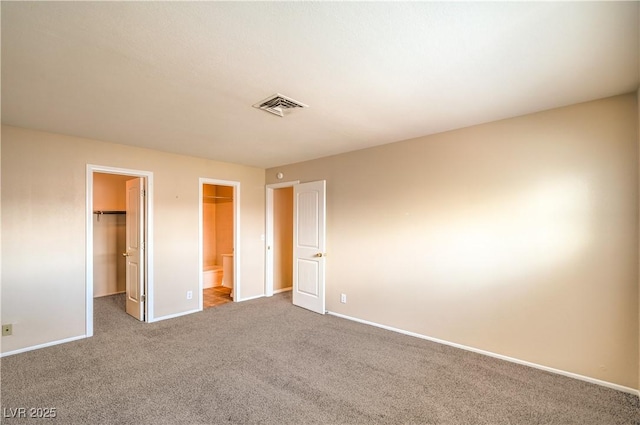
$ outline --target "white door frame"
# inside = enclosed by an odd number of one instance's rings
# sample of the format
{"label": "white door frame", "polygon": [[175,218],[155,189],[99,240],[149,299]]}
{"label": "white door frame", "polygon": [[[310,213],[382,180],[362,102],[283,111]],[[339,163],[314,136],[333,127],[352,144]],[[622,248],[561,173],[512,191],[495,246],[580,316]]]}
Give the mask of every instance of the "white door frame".
{"label": "white door frame", "polygon": [[265,296],[269,297],[274,295],[273,283],[274,277],[274,257],[273,253],[274,237],[274,222],[275,218],[274,209],[274,190],[279,188],[292,187],[300,183],[300,180],[290,181],[266,185],[266,208],[265,215],[266,219],[265,228],[265,285]]}
{"label": "white door frame", "polygon": [[233,301],[238,302],[243,300],[241,294],[241,271],[239,266],[241,263],[240,258],[241,254],[240,245],[240,182],[206,178],[199,178],[199,240],[198,273],[199,279],[198,296],[199,310],[203,311],[203,263],[204,249],[203,226],[203,188],[205,184],[225,186],[233,186],[233,213],[234,229],[233,240],[234,248],[233,265],[234,269],[233,296]]}
{"label": "white door frame", "polygon": [[86,283],[86,327],[85,332],[87,337],[93,336],[93,268],[93,181],[94,173],[99,173],[123,175],[127,175],[144,178],[146,194],[144,204],[146,214],[145,227],[146,240],[145,251],[145,322],[154,322],[153,299],[153,227],[153,172],[97,165],[87,164],[86,173],[86,273],[85,279]]}

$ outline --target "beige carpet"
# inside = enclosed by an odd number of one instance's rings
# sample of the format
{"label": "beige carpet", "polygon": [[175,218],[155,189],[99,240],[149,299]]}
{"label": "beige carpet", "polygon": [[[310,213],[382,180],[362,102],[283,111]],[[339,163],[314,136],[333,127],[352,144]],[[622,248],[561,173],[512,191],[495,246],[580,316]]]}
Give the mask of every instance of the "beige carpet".
{"label": "beige carpet", "polygon": [[587,383],[330,316],[318,315],[293,306],[288,292],[271,298],[224,305],[196,314],[151,324],[138,323],[123,312],[123,299],[117,296],[98,299],[95,304],[95,337],[1,359],[2,409],[4,417],[17,408],[56,408],[57,419],[3,419],[2,423],[59,424],[468,424],[572,424],[589,425],[640,424],[640,409],[637,397]]}

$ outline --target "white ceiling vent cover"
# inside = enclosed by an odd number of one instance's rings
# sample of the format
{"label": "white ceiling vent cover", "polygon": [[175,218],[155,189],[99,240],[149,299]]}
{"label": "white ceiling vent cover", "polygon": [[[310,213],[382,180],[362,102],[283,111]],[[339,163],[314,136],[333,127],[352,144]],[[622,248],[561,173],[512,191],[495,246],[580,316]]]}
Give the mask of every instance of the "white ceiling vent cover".
{"label": "white ceiling vent cover", "polygon": [[307,108],[307,105],[283,95],[277,93],[251,106],[282,117],[284,116],[284,111],[286,110],[298,108]]}

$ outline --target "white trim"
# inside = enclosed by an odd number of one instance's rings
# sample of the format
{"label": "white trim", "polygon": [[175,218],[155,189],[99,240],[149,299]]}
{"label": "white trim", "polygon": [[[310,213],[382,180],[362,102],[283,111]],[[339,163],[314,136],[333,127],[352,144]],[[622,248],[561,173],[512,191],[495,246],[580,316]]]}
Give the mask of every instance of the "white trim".
{"label": "white trim", "polygon": [[147,235],[147,248],[146,253],[147,265],[146,269],[147,281],[147,296],[145,300],[146,316],[148,322],[154,320],[154,269],[153,265],[154,257],[154,184],[153,173],[150,172],[146,180],[146,204],[147,224],[146,229]]}
{"label": "white trim", "polygon": [[176,313],[156,318],[154,318],[152,322],[156,322],[175,318],[191,314],[200,312],[202,310],[196,309],[192,309],[194,310],[189,310],[184,312]]}
{"label": "white trim", "polygon": [[274,209],[274,190],[266,186],[265,203],[266,208],[265,213],[265,243],[264,247],[265,253],[265,281],[264,292],[265,296],[269,297],[273,295],[274,263],[273,252],[272,248],[274,239],[274,219],[273,215]]}
{"label": "white trim", "polygon": [[241,271],[239,267],[241,263],[240,234],[240,189],[241,183],[238,181],[232,181],[200,177],[199,180],[199,224],[198,255],[198,311],[203,311],[203,257],[204,253],[203,244],[203,185],[207,184],[233,187],[233,204],[234,228],[233,243],[234,264],[233,301],[236,302],[241,301]]}
{"label": "white trim", "polygon": [[198,311],[203,311],[204,307],[203,304],[203,292],[204,288],[203,275],[203,257],[204,253],[203,246],[204,242],[203,231],[203,209],[204,205],[203,200],[203,179],[200,177],[198,188],[199,192],[198,211],[198,271],[199,269],[198,278]]}
{"label": "white trim", "polygon": [[85,209],[86,207],[85,240],[86,263],[85,270],[85,334],[87,338],[93,336],[93,288],[94,284],[93,279],[93,225],[93,169],[91,165],[87,164],[86,175],[86,196]]}
{"label": "white trim", "polygon": [[273,293],[275,295],[283,292],[292,291],[293,287],[286,287],[288,288],[283,288],[278,290],[274,290]]}
{"label": "white trim", "polygon": [[283,182],[271,184],[266,185],[267,188],[272,189],[276,189],[290,187],[295,185],[300,184],[300,180],[295,180],[291,181]]}
{"label": "white trim", "polygon": [[566,371],[518,359],[452,342],[388,326],[349,316],[338,313],[327,311],[328,314],[341,318],[357,322],[395,332],[449,346],[499,359],[518,364],[538,369],[552,373],[591,383],[638,396],[640,397],[640,391],[632,388],[613,383]]}
{"label": "white trim", "polygon": [[265,296],[269,297],[275,294],[273,288],[274,266],[273,250],[269,248],[272,247],[274,243],[274,190],[279,188],[292,187],[300,183],[301,181],[298,180],[266,185],[265,202],[265,286],[264,290]]}
{"label": "white trim", "polygon": [[100,173],[126,175],[143,178],[146,192],[145,200],[146,222],[146,247],[145,264],[146,268],[145,291],[146,295],[145,306],[145,322],[154,322],[154,313],[153,302],[154,298],[153,287],[154,277],[153,256],[153,215],[153,195],[154,191],[153,172],[138,170],[88,164],[86,164],[86,244],[85,248],[86,254],[86,273],[85,277],[86,285],[85,309],[86,313],[86,337],[93,337],[93,210],[93,173]]}
{"label": "white trim", "polygon": [[0,357],[5,357],[26,352],[48,347],[66,343],[75,341],[87,338],[87,335],[82,335],[49,342],[28,347],[23,348],[16,350],[3,353],[0,354]]}
{"label": "white trim", "polygon": [[265,297],[263,294],[259,294],[257,295],[245,298],[240,299],[237,301],[243,301],[241,302],[248,301]]}

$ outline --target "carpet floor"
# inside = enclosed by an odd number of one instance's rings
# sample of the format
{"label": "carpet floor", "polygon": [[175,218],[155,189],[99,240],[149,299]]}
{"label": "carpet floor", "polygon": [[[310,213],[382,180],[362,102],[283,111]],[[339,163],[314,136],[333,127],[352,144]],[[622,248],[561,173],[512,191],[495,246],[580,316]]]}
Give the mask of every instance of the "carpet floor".
{"label": "carpet floor", "polygon": [[[104,297],[95,301],[94,337],[2,358],[1,369],[2,423],[115,424],[484,424],[521,424],[640,425],[640,405],[636,396],[546,372],[327,315],[317,315],[292,305],[289,291],[270,298],[228,304],[186,316],[150,324],[140,323],[125,314],[122,296]],[[45,408],[56,408],[56,419],[12,418],[18,408]]]}

